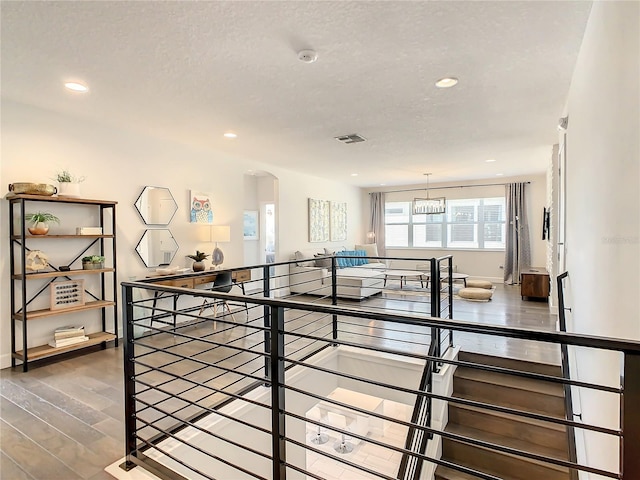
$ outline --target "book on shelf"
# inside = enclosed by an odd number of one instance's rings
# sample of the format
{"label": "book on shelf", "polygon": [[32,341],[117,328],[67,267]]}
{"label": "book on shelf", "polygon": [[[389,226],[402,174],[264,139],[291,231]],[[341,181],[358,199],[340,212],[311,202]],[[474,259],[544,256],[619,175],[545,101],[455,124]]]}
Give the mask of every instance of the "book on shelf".
{"label": "book on shelf", "polygon": [[81,336],[73,337],[69,338],[65,338],[51,341],[47,344],[55,348],[64,347],[84,342],[89,340],[89,336]]}
{"label": "book on shelf", "polygon": [[54,339],[61,339],[79,337],[85,336],[84,326],[66,326],[62,327],[54,329]]}

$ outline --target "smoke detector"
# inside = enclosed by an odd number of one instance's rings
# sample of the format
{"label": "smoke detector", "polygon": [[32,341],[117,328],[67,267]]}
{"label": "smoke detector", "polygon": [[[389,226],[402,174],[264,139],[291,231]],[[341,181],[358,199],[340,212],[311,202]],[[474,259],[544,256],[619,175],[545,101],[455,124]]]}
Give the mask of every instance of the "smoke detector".
{"label": "smoke detector", "polygon": [[312,50],[303,50],[299,52],[298,53],[298,59],[303,62],[306,63],[313,63],[317,60],[318,56],[316,52]]}
{"label": "smoke detector", "polygon": [[345,135],[334,137],[337,140],[341,142],[346,144],[357,143],[366,141],[366,139],[360,135],[358,134],[348,134],[350,135]]}

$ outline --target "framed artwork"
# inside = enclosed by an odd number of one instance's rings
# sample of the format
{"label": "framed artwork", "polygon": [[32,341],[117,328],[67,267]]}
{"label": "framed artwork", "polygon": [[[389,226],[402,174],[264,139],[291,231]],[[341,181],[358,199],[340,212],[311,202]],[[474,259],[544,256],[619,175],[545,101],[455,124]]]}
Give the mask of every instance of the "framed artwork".
{"label": "framed artwork", "polygon": [[190,193],[190,223],[207,224],[213,224],[214,217],[212,207],[211,195],[208,193],[191,190]]}
{"label": "framed artwork", "polygon": [[243,214],[243,236],[244,240],[255,240],[259,239],[259,211],[251,211],[245,210]]}
{"label": "framed artwork", "polygon": [[330,220],[330,201],[308,198],[309,234],[309,242],[325,242],[329,240]]}
{"label": "framed artwork", "polygon": [[343,202],[330,202],[330,241],[344,241],[347,237],[347,204]]}

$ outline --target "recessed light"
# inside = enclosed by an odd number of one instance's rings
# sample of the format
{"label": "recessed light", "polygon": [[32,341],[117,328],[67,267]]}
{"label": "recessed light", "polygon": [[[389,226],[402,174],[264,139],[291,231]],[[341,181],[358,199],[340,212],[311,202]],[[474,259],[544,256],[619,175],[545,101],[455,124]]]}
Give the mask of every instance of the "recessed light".
{"label": "recessed light", "polygon": [[88,91],[88,87],[82,84],[75,82],[68,82],[63,85],[68,89],[77,92],[81,92],[83,93]]}
{"label": "recessed light", "polygon": [[236,138],[237,136],[238,135],[232,132],[227,132],[223,134],[224,137],[229,138]]}
{"label": "recessed light", "polygon": [[458,79],[454,77],[446,77],[440,79],[435,83],[436,87],[443,88],[449,88],[454,86],[458,83]]}
{"label": "recessed light", "polygon": [[487,163],[497,162],[496,161],[496,159],[488,159],[484,161]]}
{"label": "recessed light", "polygon": [[358,173],[352,173],[351,176],[354,177],[358,176]]}
{"label": "recessed light", "polygon": [[501,173],[497,173],[496,176],[502,176],[505,174]]}

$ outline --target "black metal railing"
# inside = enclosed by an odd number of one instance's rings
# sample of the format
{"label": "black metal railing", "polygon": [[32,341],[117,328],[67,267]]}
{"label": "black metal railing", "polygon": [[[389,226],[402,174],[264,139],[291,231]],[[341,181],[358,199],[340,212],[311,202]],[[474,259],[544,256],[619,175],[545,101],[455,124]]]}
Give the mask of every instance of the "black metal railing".
{"label": "black metal railing", "polygon": [[[276,480],[302,475],[319,479],[325,478],[314,462],[330,462],[333,468],[395,480],[403,457],[417,459],[410,478],[425,464],[445,466],[486,480],[496,476],[438,458],[422,440],[406,445],[407,431],[419,432],[422,439],[432,436],[451,439],[540,462],[612,478],[640,479],[636,439],[640,433],[640,418],[634,409],[640,399],[640,346],[638,342],[470,323],[394,308],[387,312],[374,301],[371,309],[366,301],[305,301],[270,298],[281,287],[277,264],[273,275],[256,265],[254,282],[263,284],[265,289],[249,288],[246,296],[166,286],[145,282],[122,282],[125,325],[126,467],[141,466],[164,478],[187,478],[197,474],[204,478],[260,478]],[[543,456],[449,432],[422,420],[431,409],[412,416],[417,399],[450,402],[610,436],[621,445],[620,470],[610,471],[586,464]],[[620,426],[596,425],[449,395],[431,388],[427,377],[440,365],[464,366],[598,391],[620,397]],[[600,385],[565,378],[461,361],[437,351],[432,329],[494,336],[500,338],[621,352],[623,371],[621,386]],[[228,314],[216,318],[199,316],[197,307],[204,300],[223,300],[236,305],[238,313],[247,302],[249,318],[240,320]],[[332,443],[320,443],[323,434],[333,436],[341,449],[343,441],[351,442],[362,456],[369,447],[389,460],[390,467],[335,450]],[[156,292],[181,296],[176,310],[173,303],[151,305]],[[178,322],[152,323],[156,316],[176,317]],[[338,291],[339,275],[335,274],[334,285]],[[381,428],[386,435],[376,435]]]}
{"label": "black metal railing", "polygon": [[[568,271],[557,276],[558,306],[559,330],[562,332],[567,332],[564,293],[564,284],[563,280],[568,276]],[[573,408],[573,398],[571,385],[565,383],[564,388],[565,418],[573,420],[575,416]],[[567,344],[560,344],[561,352],[561,366],[563,379],[571,379],[569,353]],[[577,462],[577,455],[575,433],[575,428],[570,426],[567,429],[568,457],[571,462]],[[578,474],[577,470],[571,470],[571,480],[578,480]]]}

